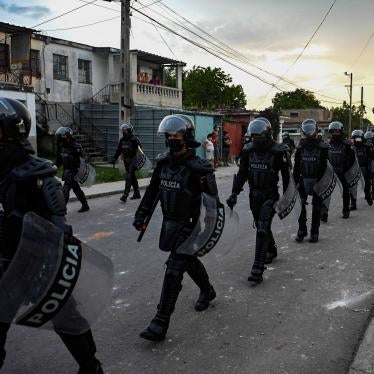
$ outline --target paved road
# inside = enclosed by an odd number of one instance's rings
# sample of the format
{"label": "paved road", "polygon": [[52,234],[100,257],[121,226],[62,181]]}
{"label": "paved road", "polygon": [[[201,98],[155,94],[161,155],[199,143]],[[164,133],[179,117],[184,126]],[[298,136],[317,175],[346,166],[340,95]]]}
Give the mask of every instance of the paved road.
{"label": "paved road", "polygon": [[[373,305],[374,251],[372,244],[374,240],[373,222],[374,208],[370,209],[363,200],[359,200],[359,208],[348,221],[340,218],[340,203],[334,202],[329,222],[321,227],[321,241],[317,244],[304,243],[299,244],[294,241],[296,226],[294,218],[284,222],[275,219],[274,231],[279,247],[279,257],[266,272],[265,280],[261,285],[252,286],[246,281],[254,253],[254,232],[248,212],[248,199],[245,193],[241,193],[237,209],[241,216],[238,233],[233,230],[222,242],[225,246],[206,256],[204,260],[218,295],[211,308],[200,314],[192,309],[199,292],[187,276],[174,313],[166,342],[155,344],[139,339],[138,334],[154,315],[160,292],[166,254],[157,249],[160,215],[158,210],[141,244],[136,243],[136,234],[130,224],[138,202],[132,201],[125,205],[119,203],[119,196],[90,200],[91,211],[83,215],[76,213],[79,203],[70,204],[68,218],[80,238],[112,258],[115,268],[115,283],[112,301],[94,329],[100,359],[104,364],[106,373],[114,374],[133,373],[179,373],[184,374],[209,373],[294,374],[339,374],[346,373]],[[8,356],[3,372],[16,374],[75,373],[74,362],[54,333],[13,327],[8,342]],[[218,181],[222,196],[227,197],[231,183],[231,177]]]}

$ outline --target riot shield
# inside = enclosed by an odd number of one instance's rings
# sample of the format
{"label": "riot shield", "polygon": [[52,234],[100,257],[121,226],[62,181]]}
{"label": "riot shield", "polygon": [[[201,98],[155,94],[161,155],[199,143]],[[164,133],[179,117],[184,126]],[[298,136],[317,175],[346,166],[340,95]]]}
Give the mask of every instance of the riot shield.
{"label": "riot shield", "polygon": [[24,216],[21,240],[16,253],[3,277],[0,281],[0,321],[19,324],[31,327],[53,329],[60,333],[80,334],[88,330],[98,318],[104,309],[111,295],[113,279],[113,267],[111,261],[107,258],[81,242],[74,237],[66,235],[57,227],[34,213],[28,213]]}
{"label": "riot shield", "polygon": [[323,200],[327,199],[333,192],[337,183],[337,179],[338,179],[335,173],[334,172],[333,168],[329,161],[327,161],[327,165],[326,170],[324,174],[320,180],[314,185],[314,192]]}
{"label": "riot shield", "polygon": [[361,170],[357,159],[356,158],[351,168],[346,172],[344,176],[349,188],[351,188],[355,186],[360,181],[361,175]]}
{"label": "riot shield", "polygon": [[77,173],[74,178],[77,182],[83,186],[88,187],[90,187],[95,183],[96,179],[96,171],[94,167],[90,164],[83,158],[80,158],[80,166]]}
{"label": "riot shield", "polygon": [[293,210],[296,206],[298,216],[301,210],[300,197],[297,189],[292,175],[289,170],[289,183],[286,190],[281,198],[274,204],[274,208],[277,214],[281,220],[287,217]]}
{"label": "riot shield", "polygon": [[139,145],[138,147],[137,154],[136,152],[134,163],[135,161],[135,169],[138,170],[142,169],[145,170],[151,170],[152,168],[152,164],[150,160],[148,158],[143,151]]}
{"label": "riot shield", "polygon": [[214,248],[221,236],[225,225],[225,210],[223,205],[216,197],[203,193],[202,196],[202,201],[200,215],[196,224],[192,231],[184,241],[180,244],[176,250],[177,253],[191,255],[202,256],[209,252]]}

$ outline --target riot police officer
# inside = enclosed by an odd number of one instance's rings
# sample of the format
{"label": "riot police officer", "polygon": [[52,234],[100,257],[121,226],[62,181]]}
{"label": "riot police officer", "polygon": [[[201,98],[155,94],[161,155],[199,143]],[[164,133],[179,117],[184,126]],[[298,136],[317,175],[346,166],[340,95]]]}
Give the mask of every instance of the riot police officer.
{"label": "riot police officer", "polygon": [[283,132],[282,135],[282,143],[286,144],[288,146],[290,155],[292,155],[294,153],[295,149],[295,143],[293,139],[290,136],[289,132]]}
{"label": "riot police officer", "polygon": [[89,206],[85,195],[79,184],[75,179],[78,171],[83,153],[82,147],[77,143],[73,136],[73,131],[68,127],[61,127],[56,130],[57,142],[57,158],[55,164],[58,167],[63,166],[63,176],[62,178],[64,182],[63,189],[66,205],[68,202],[71,188],[82,205],[78,212],[81,213],[89,210]]}
{"label": "riot police officer", "polygon": [[316,121],[312,119],[306,119],[301,126],[301,132],[303,136],[296,149],[295,156],[295,163],[293,171],[293,175],[295,182],[298,186],[299,193],[302,201],[302,209],[299,218],[299,227],[295,241],[301,242],[308,235],[306,207],[308,195],[312,195],[312,214],[310,238],[309,241],[313,243],[318,242],[322,206],[323,202],[323,198],[316,193],[314,188],[318,181],[324,176],[327,166],[329,145],[318,138],[318,127]]}
{"label": "riot police officer", "polygon": [[[23,218],[26,213],[33,212],[53,223],[68,235],[69,230],[65,223],[66,205],[61,185],[55,177],[56,170],[50,161],[38,158],[32,156],[33,150],[27,139],[31,125],[31,118],[27,109],[23,104],[16,100],[0,97],[0,207],[0,263],[0,279],[6,272],[9,264],[13,259],[20,239]],[[79,365],[80,367],[79,374],[103,374],[101,366],[95,356],[96,348],[91,329],[79,335],[71,335],[64,333],[58,333],[62,340]],[[0,369],[6,356],[5,348],[6,338],[10,323],[0,322]]]}
{"label": "riot police officer", "polygon": [[[371,181],[372,175],[371,168],[371,164],[374,157],[373,154],[373,149],[372,145],[365,142],[364,133],[362,130],[354,130],[352,133],[353,148],[356,154],[361,170],[362,175],[364,179],[364,188],[365,198],[369,206],[373,206],[373,201],[371,191]],[[350,210],[357,210],[357,186],[356,186],[350,190],[351,204]]]}
{"label": "riot police officer", "polygon": [[269,264],[277,255],[277,249],[271,228],[272,220],[275,214],[274,205],[279,198],[278,187],[279,171],[281,171],[283,183],[283,190],[286,191],[289,181],[289,169],[288,146],[284,144],[276,144],[272,138],[272,131],[270,122],[264,118],[258,118],[249,123],[247,132],[251,137],[252,141],[244,148],[240,164],[239,171],[234,181],[231,195],[227,201],[228,207],[233,208],[237,201],[237,196],[241,191],[246,181],[248,181],[250,189],[250,206],[256,227],[256,242],[255,259],[248,280],[259,283],[263,281],[264,263]]}
{"label": "riot police officer", "polygon": [[121,201],[126,202],[132,186],[134,191],[132,198],[129,199],[140,199],[141,197],[139,189],[138,181],[135,174],[136,168],[135,162],[136,156],[140,142],[138,138],[134,135],[133,130],[133,126],[129,124],[125,123],[120,126],[120,130],[123,135],[119,143],[115,154],[112,160],[113,165],[121,154],[122,155],[124,164],[126,171],[125,189],[121,198],[120,199]]}
{"label": "riot police officer", "polygon": [[195,131],[191,121],[180,115],[169,115],[162,120],[158,129],[158,135],[165,135],[169,151],[159,157],[149,185],[136,212],[133,225],[137,230],[142,231],[147,217],[152,214],[152,207],[160,200],[163,217],[159,246],[162,251],[170,252],[163,283],[160,301],[157,307],[157,312],[150,324],[139,336],[152,341],[160,341],[164,339],[168,329],[171,315],[174,310],[177,299],[182,287],[183,273],[187,273],[200,289],[200,295],[195,305],[195,311],[202,311],[208,308],[209,304],[216,296],[215,290],[211,284],[206,270],[201,261],[195,255],[182,254],[178,252],[178,248],[190,234],[200,215],[200,206],[203,191],[218,201],[218,193],[214,174],[210,162],[200,159],[195,153],[195,149],[201,144],[195,140]]}
{"label": "riot police officer", "polygon": [[[350,204],[349,188],[345,174],[352,166],[355,161],[355,155],[350,142],[344,138],[344,127],[342,123],[338,121],[334,121],[329,124],[329,128],[328,130],[331,137],[329,142],[330,146],[328,153],[329,160],[342,185],[343,193],[343,203],[342,218],[348,218],[350,214],[349,204]],[[322,213],[322,220],[326,222],[327,220],[327,211]]]}

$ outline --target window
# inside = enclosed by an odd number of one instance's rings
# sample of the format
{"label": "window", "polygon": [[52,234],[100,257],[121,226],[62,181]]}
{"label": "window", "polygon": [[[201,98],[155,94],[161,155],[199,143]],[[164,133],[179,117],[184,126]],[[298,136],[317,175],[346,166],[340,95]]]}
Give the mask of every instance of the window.
{"label": "window", "polygon": [[0,44],[0,72],[5,72],[9,70],[9,46],[6,44]]}
{"label": "window", "polygon": [[92,83],[91,80],[91,61],[80,59],[78,59],[78,82],[80,83],[84,83],[88,84]]}
{"label": "window", "polygon": [[68,78],[68,57],[66,56],[61,55],[53,54],[53,78],[59,80],[67,80]]}
{"label": "window", "polygon": [[31,49],[30,52],[30,56],[31,74],[32,76],[40,78],[41,74],[40,65],[40,54],[39,50],[35,50]]}
{"label": "window", "polygon": [[290,112],[290,117],[293,118],[297,118],[299,114],[298,112]]}

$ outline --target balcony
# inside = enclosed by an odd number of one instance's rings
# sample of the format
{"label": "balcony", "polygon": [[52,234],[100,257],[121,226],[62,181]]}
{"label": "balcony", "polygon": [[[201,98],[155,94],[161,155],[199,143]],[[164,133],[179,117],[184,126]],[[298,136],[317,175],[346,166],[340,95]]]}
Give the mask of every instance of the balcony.
{"label": "balcony", "polygon": [[137,82],[132,84],[132,96],[135,104],[154,106],[161,107],[182,108],[182,90],[175,88],[164,86],[150,84]]}

